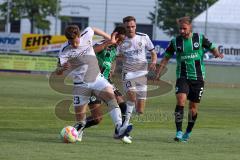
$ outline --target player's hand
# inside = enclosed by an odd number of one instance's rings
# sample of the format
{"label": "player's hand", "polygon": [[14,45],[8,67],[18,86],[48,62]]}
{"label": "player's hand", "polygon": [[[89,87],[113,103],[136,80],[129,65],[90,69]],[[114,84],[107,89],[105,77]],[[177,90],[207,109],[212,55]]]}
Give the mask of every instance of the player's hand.
{"label": "player's hand", "polygon": [[64,63],[62,67],[63,69],[63,71],[68,70],[71,68],[71,64],[67,62],[65,63]]}
{"label": "player's hand", "polygon": [[111,34],[111,38],[110,43],[112,44],[116,44],[118,40],[118,38],[116,38],[116,36],[118,33],[119,32],[114,32]]}
{"label": "player's hand", "polygon": [[58,75],[62,75],[64,71],[69,70],[71,68],[71,64],[67,62],[68,63],[63,64],[62,66],[58,66],[56,70],[55,71],[56,74]]}
{"label": "player's hand", "polygon": [[168,70],[167,67],[163,66],[165,67],[158,66],[156,70],[156,75],[154,81],[160,81],[160,79],[167,71]]}
{"label": "player's hand", "polygon": [[155,71],[156,69],[156,63],[150,63],[149,68],[150,71]]}
{"label": "player's hand", "polygon": [[220,59],[224,58],[224,54],[222,53],[220,53],[216,55],[215,58],[220,58]]}
{"label": "player's hand", "polygon": [[158,76],[156,72],[151,72],[151,74],[148,74],[147,78],[149,83],[152,83],[150,84],[154,85],[158,84],[160,80],[160,76]]}
{"label": "player's hand", "polygon": [[160,81],[160,77],[161,77],[159,73],[157,73],[155,78],[154,81]]}

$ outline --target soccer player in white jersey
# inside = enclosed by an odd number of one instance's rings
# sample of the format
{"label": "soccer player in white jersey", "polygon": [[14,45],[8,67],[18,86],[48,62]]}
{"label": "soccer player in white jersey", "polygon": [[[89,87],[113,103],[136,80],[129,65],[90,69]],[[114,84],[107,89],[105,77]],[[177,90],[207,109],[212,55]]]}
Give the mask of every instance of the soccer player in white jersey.
{"label": "soccer player in white jersey", "polygon": [[122,72],[123,78],[123,86],[125,91],[127,95],[127,108],[125,120],[124,125],[128,125],[131,116],[134,108],[136,107],[136,112],[139,114],[143,114],[145,106],[146,97],[147,89],[147,80],[146,75],[148,72],[148,63],[146,57],[147,52],[151,52],[151,61],[149,66],[149,70],[155,70],[156,68],[157,55],[152,42],[147,34],[141,33],[136,32],[136,21],[135,17],[131,16],[126,16],[128,17],[123,18],[123,24],[126,28],[127,32],[127,36],[122,44],[119,48],[119,53],[123,55],[124,59]]}
{"label": "soccer player in white jersey", "polygon": [[[74,106],[76,118],[77,123],[73,126],[81,133],[81,129],[84,125],[86,115],[87,105],[92,92],[97,96],[105,101],[109,108],[110,114],[115,126],[115,131],[117,131],[119,137],[126,143],[131,143],[131,140],[124,135],[131,130],[132,126],[122,126],[122,118],[120,109],[114,95],[112,86],[100,73],[97,59],[94,50],[92,46],[92,41],[94,34],[102,36],[107,39],[110,39],[110,36],[106,33],[99,29],[95,28],[88,27],[80,33],[78,26],[74,25],[68,25],[65,30],[65,35],[68,41],[59,54],[60,68],[58,69],[58,73],[65,71],[65,73],[70,73],[73,79],[74,85],[73,93],[74,97]],[[79,141],[81,141],[81,135],[79,135]]]}

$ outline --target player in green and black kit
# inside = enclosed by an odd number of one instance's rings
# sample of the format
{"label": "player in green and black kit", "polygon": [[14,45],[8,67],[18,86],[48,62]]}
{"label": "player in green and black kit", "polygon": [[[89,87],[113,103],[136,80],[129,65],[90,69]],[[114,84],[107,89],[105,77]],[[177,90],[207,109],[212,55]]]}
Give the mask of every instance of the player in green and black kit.
{"label": "player in green and black kit", "polygon": [[[101,50],[103,51],[97,52],[96,53],[96,57],[97,55],[98,62],[100,69],[100,70],[102,74],[105,78],[106,79],[110,81],[111,81],[110,79],[112,67],[113,62],[115,61],[117,52],[116,45],[112,45],[110,46],[109,46],[105,49]],[[95,47],[95,49],[100,46],[101,44],[96,44]],[[98,46],[96,45],[100,45]]]}
{"label": "player in green and black kit", "polygon": [[[116,58],[117,54],[117,46],[122,43],[125,37],[126,31],[125,27],[119,26],[114,29],[114,30],[111,36],[111,40],[104,40],[94,45],[94,50],[96,54],[96,58],[97,57],[100,70],[105,79],[106,79],[113,85],[115,97],[116,97],[118,104],[121,110],[122,114],[123,121],[124,121],[126,109],[126,104],[121,93],[120,92],[113,84],[111,80],[112,65],[114,62]],[[86,128],[99,124],[102,119],[102,113],[100,108],[101,102],[101,100],[97,98],[93,95],[94,96],[91,96],[89,104],[88,103],[91,112],[90,116],[86,118],[86,123],[83,127],[82,129]]]}
{"label": "player in green and black kit", "polygon": [[[204,35],[196,33],[192,33],[192,26],[189,17],[184,17],[177,20],[179,28],[180,35],[173,39],[171,41],[165,52],[164,58],[162,60],[160,64],[160,68],[157,74],[157,79],[159,79],[161,72],[168,62],[171,57],[176,53],[176,59],[177,63],[176,74],[177,79],[176,82],[176,96],[177,102],[175,110],[175,114],[176,134],[175,141],[186,141],[189,139],[191,132],[197,118],[197,107],[202,95],[204,87],[205,72],[205,68],[203,60],[204,54],[205,49],[209,50],[216,58],[223,58],[223,54],[220,54],[216,46],[207,39],[206,39]],[[183,135],[182,128],[182,123],[184,115],[184,106],[187,98],[189,100],[189,104],[188,125],[184,134]]]}

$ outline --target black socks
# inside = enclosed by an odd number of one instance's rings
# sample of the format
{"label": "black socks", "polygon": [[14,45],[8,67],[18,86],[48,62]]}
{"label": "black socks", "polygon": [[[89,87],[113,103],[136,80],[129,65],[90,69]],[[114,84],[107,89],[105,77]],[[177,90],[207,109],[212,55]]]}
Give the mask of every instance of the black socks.
{"label": "black socks", "polygon": [[194,127],[195,122],[197,118],[197,114],[198,116],[197,112],[194,116],[191,112],[189,112],[188,117],[188,125],[186,131],[188,133],[190,133],[191,132],[193,127]]}
{"label": "black socks", "polygon": [[175,122],[177,131],[182,131],[182,123],[184,115],[184,106],[182,106],[176,105],[175,112]]}

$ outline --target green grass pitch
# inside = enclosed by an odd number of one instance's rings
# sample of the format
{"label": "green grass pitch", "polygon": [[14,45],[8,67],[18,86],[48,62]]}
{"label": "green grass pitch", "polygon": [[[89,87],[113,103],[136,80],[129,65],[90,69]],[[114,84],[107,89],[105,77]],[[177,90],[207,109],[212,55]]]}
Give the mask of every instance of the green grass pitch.
{"label": "green grass pitch", "polygon": [[[0,73],[0,160],[66,160],[64,159],[92,160],[100,159],[105,160],[125,160],[129,159],[138,160],[160,160],[227,160],[240,160],[240,154],[240,88],[234,87],[223,87],[207,85],[200,105],[199,116],[190,141],[186,143],[177,143],[173,141],[175,130],[173,112],[175,105],[174,91],[158,97],[150,98],[147,102],[146,112],[144,116],[139,117],[133,116],[134,129],[132,133],[133,138],[133,143],[129,145],[124,144],[120,141],[112,139],[113,127],[109,115],[105,115],[103,121],[99,126],[87,129],[81,143],[71,144],[65,144],[60,141],[59,137],[59,133],[62,128],[67,125],[71,125],[75,122],[58,119],[55,113],[55,105],[62,99],[71,99],[71,95],[65,95],[57,93],[50,88],[46,76],[40,75],[36,75],[5,73]],[[183,126],[186,127],[186,118]]]}

